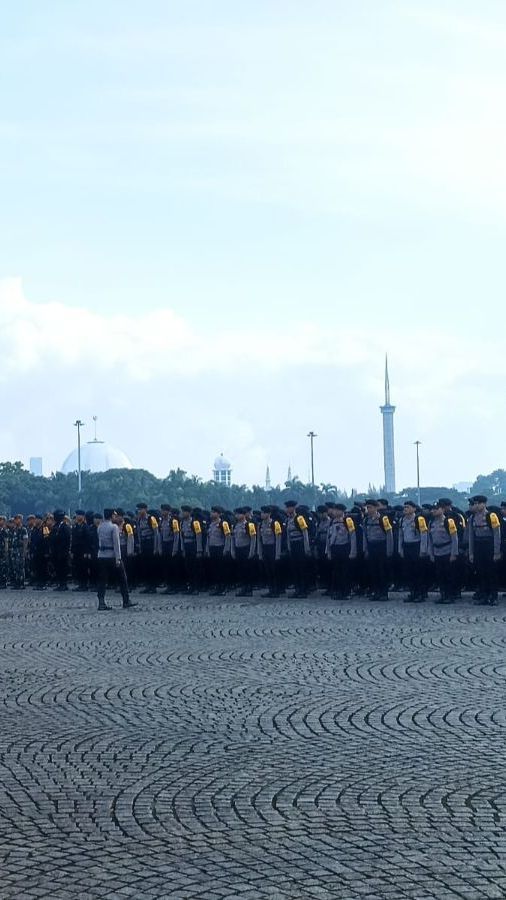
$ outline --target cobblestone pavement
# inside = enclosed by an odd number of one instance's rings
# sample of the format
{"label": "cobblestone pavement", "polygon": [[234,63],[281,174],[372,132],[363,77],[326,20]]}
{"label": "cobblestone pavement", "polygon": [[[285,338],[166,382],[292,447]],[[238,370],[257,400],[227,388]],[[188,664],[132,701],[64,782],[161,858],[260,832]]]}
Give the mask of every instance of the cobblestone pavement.
{"label": "cobblestone pavement", "polygon": [[304,601],[221,598],[139,598],[138,609],[115,611],[97,614],[93,595],[31,594],[0,594],[0,898],[169,898],[188,900],[332,898],[377,900],[506,898],[506,702],[506,608],[475,608],[466,600],[452,607],[403,605],[399,599],[380,605],[357,599],[342,605],[319,597]]}

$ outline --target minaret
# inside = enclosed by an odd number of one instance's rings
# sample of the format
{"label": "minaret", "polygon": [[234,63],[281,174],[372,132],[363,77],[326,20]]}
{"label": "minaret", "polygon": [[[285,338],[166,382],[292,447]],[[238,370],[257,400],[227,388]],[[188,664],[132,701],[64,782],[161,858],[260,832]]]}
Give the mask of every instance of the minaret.
{"label": "minaret", "polygon": [[271,485],[270,468],[268,464],[266,469],[265,484],[265,488],[266,492],[271,490]]}
{"label": "minaret", "polygon": [[394,436],[394,420],[395,406],[391,405],[390,400],[390,391],[388,367],[388,358],[386,355],[385,362],[385,404],[380,407],[383,418],[384,471],[385,479],[385,491],[388,493],[395,493],[395,459]]}
{"label": "minaret", "polygon": [[291,464],[289,464],[288,468],[287,477],[287,481],[291,481],[292,479],[292,473]]}

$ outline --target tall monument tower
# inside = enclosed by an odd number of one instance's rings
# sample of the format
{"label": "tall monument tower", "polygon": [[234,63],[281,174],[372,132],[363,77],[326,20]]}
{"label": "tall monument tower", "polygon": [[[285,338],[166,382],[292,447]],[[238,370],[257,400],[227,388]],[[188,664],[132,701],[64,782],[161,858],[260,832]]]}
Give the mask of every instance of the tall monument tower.
{"label": "tall monument tower", "polygon": [[391,405],[390,400],[390,391],[388,367],[388,358],[386,355],[385,362],[385,404],[380,408],[383,418],[384,471],[385,479],[385,489],[387,493],[395,493],[395,458],[394,435],[394,420],[395,406]]}

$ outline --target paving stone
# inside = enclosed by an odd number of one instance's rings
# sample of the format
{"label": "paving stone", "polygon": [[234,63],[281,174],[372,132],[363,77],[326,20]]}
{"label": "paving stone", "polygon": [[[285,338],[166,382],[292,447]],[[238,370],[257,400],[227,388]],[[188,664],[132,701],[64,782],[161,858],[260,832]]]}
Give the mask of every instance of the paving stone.
{"label": "paving stone", "polygon": [[314,898],[404,900],[506,897],[506,779],[502,763],[506,726],[506,617],[501,606],[477,612],[467,600],[443,610],[429,603],[412,609],[396,599],[378,608],[361,598],[340,605],[316,596],[304,601],[195,597],[140,597],[135,615],[98,616],[94,597],[0,593],[0,859],[2,900],[147,897],[192,900],[310,900]]}

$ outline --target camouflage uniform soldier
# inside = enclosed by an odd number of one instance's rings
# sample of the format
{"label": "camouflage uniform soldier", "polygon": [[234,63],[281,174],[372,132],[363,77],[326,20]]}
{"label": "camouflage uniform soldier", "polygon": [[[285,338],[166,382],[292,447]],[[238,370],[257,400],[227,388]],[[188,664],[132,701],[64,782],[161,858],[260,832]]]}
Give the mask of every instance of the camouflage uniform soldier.
{"label": "camouflage uniform soldier", "polygon": [[14,518],[14,525],[11,540],[11,561],[12,583],[13,589],[20,590],[25,588],[25,564],[28,548],[28,532],[26,528],[23,524],[23,515],[17,514]]}
{"label": "camouflage uniform soldier", "polygon": [[8,533],[6,517],[2,515],[0,517],[0,589],[4,589],[7,587],[9,566],[8,555]]}

